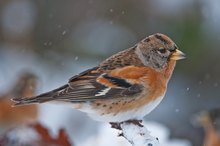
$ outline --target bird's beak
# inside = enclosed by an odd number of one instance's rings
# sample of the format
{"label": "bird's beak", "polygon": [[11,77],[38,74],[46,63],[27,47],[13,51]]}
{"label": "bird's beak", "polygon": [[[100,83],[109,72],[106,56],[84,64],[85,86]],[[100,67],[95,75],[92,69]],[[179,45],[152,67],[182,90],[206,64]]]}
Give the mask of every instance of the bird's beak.
{"label": "bird's beak", "polygon": [[176,48],[175,53],[174,51],[170,58],[172,60],[178,60],[186,58],[185,54],[179,50],[177,49]]}

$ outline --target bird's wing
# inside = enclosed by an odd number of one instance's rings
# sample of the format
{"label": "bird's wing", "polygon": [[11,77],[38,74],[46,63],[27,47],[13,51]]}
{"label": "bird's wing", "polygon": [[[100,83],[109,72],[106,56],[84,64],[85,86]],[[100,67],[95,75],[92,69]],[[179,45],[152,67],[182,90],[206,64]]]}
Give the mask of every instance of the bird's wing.
{"label": "bird's wing", "polygon": [[67,84],[61,87],[46,93],[30,98],[20,98],[12,99],[17,103],[14,105],[18,105],[34,103],[40,103],[50,101],[55,101],[76,102],[93,101],[99,99],[103,99],[127,97],[131,98],[138,95],[142,93],[143,89],[143,85],[141,84],[136,83],[128,81],[127,79],[122,77],[112,76],[111,73],[107,73],[98,71],[97,67],[88,70],[84,72],[71,78]]}

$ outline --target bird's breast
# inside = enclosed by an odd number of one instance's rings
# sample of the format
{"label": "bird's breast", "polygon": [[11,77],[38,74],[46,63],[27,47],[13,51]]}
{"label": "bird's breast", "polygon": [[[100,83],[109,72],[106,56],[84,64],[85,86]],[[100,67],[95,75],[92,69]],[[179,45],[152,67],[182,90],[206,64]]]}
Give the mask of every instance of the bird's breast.
{"label": "bird's breast", "polygon": [[160,103],[163,98],[163,96],[160,96],[154,100],[150,100],[145,103],[143,103],[144,100],[142,99],[138,99],[134,100],[135,99],[129,100],[125,100],[111,101],[103,103],[100,102],[92,103],[97,105],[95,105],[91,106],[90,112],[87,111],[87,112],[91,118],[95,119],[93,120],[108,122],[120,122],[125,121],[131,119],[143,119],[144,116],[148,114]]}

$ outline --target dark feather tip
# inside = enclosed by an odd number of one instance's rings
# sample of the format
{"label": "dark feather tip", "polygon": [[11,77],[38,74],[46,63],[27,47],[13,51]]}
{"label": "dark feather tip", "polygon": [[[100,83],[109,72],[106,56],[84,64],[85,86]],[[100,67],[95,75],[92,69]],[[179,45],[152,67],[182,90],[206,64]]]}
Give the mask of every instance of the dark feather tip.
{"label": "dark feather tip", "polygon": [[11,101],[16,102],[18,102],[22,100],[22,98],[12,98]]}
{"label": "dark feather tip", "polygon": [[11,99],[14,103],[15,104],[11,106],[15,107],[13,106],[18,106],[30,104],[35,103],[33,101],[28,98],[13,98]]}

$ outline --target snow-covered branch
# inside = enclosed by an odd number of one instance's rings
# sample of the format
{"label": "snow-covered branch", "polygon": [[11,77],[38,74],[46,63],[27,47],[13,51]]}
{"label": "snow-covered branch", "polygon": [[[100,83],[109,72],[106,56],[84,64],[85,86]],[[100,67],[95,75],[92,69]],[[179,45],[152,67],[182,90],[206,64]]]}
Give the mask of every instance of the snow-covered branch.
{"label": "snow-covered branch", "polygon": [[136,121],[134,122],[127,121],[129,122],[115,123],[109,123],[113,126],[112,127],[117,129],[121,131],[121,134],[118,136],[122,136],[129,141],[132,145],[133,146],[159,146],[159,142],[158,138],[154,137],[150,135],[150,131],[147,130],[143,125]]}

